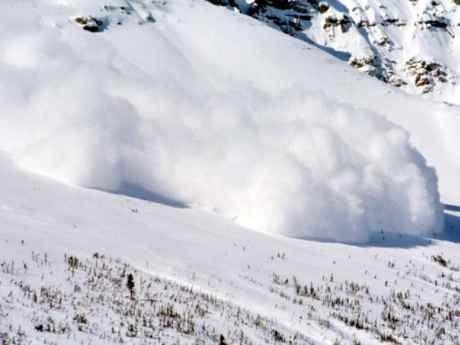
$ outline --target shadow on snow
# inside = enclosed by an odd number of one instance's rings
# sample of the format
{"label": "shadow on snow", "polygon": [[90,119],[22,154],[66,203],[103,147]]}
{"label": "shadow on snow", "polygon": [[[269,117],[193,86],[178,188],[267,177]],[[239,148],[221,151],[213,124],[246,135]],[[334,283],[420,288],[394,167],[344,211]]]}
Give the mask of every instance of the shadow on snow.
{"label": "shadow on snow", "polygon": [[118,189],[114,190],[102,190],[102,191],[119,195],[122,195],[137,199],[156,203],[161,204],[172,207],[179,208],[188,208],[188,205],[182,201],[167,197],[161,194],[150,191],[141,186],[135,184],[127,183],[123,183]]}
{"label": "shadow on snow", "polygon": [[365,243],[329,240],[325,239],[308,237],[301,238],[307,240],[312,240],[329,243],[339,243],[361,247],[373,247],[396,248],[411,248],[419,246],[428,246],[433,244],[433,242],[439,240],[460,243],[460,206],[446,204],[444,206],[445,210],[444,215],[445,223],[443,233],[434,235],[432,238],[407,234],[403,234],[391,232],[376,232],[371,235],[369,241]]}

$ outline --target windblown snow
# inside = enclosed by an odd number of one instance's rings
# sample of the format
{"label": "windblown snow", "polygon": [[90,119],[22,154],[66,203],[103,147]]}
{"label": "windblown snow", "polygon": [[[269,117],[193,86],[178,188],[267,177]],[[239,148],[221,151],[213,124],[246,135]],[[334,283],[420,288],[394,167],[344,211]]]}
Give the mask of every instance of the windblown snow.
{"label": "windblown snow", "polygon": [[[297,237],[314,237],[345,241],[366,241],[371,233],[381,230],[424,235],[442,231],[443,219],[436,173],[432,165],[441,172],[441,184],[453,178],[458,157],[450,164],[428,152],[429,165],[423,157],[425,147],[444,148],[446,137],[427,140],[419,135],[433,124],[431,116],[437,106],[398,93],[385,95],[377,82],[361,76],[301,42],[288,39],[255,21],[197,1],[176,1],[172,3],[137,3],[126,15],[125,1],[2,1],[0,13],[9,13],[0,22],[0,41],[0,102],[2,109],[0,120],[0,148],[21,167],[75,185],[118,192],[141,191],[156,195],[160,199],[212,210],[233,219],[241,225],[261,231]],[[415,114],[427,124],[421,131],[409,134],[410,129],[389,122],[382,114],[402,125]],[[99,33],[84,31],[74,19],[78,16],[94,16]],[[362,85],[356,87],[356,81],[363,78]],[[373,102],[380,97],[381,106]]]}

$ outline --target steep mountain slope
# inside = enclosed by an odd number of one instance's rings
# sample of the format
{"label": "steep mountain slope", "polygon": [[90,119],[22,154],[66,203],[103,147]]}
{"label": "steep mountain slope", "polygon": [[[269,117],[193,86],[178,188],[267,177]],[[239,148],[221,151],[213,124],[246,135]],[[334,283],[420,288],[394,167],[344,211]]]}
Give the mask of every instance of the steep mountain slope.
{"label": "steep mountain slope", "polygon": [[458,85],[460,50],[460,6],[455,0],[394,0],[390,1],[368,0],[270,0],[250,1],[210,0],[210,2],[235,8],[285,33],[305,41],[314,43],[320,48],[366,73],[411,93],[426,94],[428,98],[456,103],[460,102],[460,93]]}

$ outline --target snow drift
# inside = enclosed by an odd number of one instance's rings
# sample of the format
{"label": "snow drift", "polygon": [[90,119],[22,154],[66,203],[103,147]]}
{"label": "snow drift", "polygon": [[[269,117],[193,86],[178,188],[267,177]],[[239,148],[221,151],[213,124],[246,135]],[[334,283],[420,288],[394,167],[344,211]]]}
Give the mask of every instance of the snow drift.
{"label": "snow drift", "polygon": [[[10,34],[0,36],[0,102],[2,109],[0,120],[0,148],[22,167],[76,185],[115,191],[129,185],[172,199],[210,209],[233,218],[242,225],[262,231],[298,237],[315,237],[346,241],[366,241],[370,233],[381,230],[423,235],[442,230],[442,209],[440,205],[435,172],[410,143],[408,133],[372,112],[361,110],[337,101],[324,93],[308,91],[300,85],[272,93],[245,79],[235,80],[218,77],[223,72],[210,65],[208,73],[202,75],[195,68],[204,62],[185,47],[172,29],[168,35],[154,25],[134,26],[130,35],[126,27],[114,28],[107,33],[89,34],[64,21],[52,24],[37,14],[30,4],[1,4],[0,13],[5,13],[7,5],[9,16],[0,22],[0,30]],[[129,38],[136,32],[136,45],[146,48],[139,52],[130,50]],[[62,24],[67,29],[57,30]],[[151,66],[147,71],[140,66]]]}

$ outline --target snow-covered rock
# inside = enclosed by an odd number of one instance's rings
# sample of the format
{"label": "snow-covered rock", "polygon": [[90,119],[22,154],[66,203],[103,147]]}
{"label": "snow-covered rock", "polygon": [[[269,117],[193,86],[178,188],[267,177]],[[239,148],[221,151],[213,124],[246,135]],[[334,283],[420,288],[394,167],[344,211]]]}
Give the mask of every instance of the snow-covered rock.
{"label": "snow-covered rock", "polygon": [[[244,12],[290,35],[305,41],[314,43],[322,49],[339,58],[348,62],[358,69],[383,81],[415,94],[426,94],[428,98],[460,104],[460,90],[458,86],[460,50],[459,40],[460,14],[460,5],[453,0],[418,0],[414,1],[404,0],[383,1],[375,0],[329,0],[322,1],[316,0],[274,1],[256,0],[249,5],[238,2],[223,1],[221,5],[240,8]],[[414,61],[422,61],[428,65],[437,65],[442,72],[442,77],[433,79],[431,71],[419,71],[416,78],[408,66]]]}

